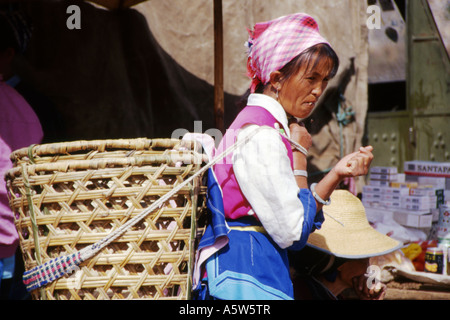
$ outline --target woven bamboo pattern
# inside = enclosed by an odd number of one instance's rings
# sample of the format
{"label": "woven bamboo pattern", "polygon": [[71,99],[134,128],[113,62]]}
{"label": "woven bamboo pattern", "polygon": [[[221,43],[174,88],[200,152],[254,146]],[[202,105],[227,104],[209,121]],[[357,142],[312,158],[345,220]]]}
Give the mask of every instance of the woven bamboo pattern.
{"label": "woven bamboo pattern", "polygon": [[[15,167],[7,173],[6,178],[10,196],[10,205],[16,216],[16,225],[27,270],[62,255],[71,254],[102,239],[130,219],[136,216],[160,197],[193,174],[204,164],[202,155],[194,142],[174,139],[143,139],[130,139],[82,141],[37,145],[15,151],[10,155]],[[34,299],[82,300],[121,299],[190,299],[190,275],[196,237],[199,232],[197,222],[204,210],[205,187],[199,179],[178,192],[162,206],[155,210],[92,258],[82,263],[74,272],[31,292]]]}

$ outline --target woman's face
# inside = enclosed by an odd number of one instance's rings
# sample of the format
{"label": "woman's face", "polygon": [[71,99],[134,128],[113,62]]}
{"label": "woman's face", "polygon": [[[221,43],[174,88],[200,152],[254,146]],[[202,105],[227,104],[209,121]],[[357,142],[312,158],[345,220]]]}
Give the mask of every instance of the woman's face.
{"label": "woman's face", "polygon": [[355,260],[350,260],[342,265],[338,269],[340,272],[340,277],[343,282],[349,287],[352,287],[352,279],[355,277],[359,277],[367,273],[367,269],[369,266],[369,259],[357,259]]}
{"label": "woman's face", "polygon": [[306,70],[307,66],[302,65],[297,72],[281,83],[281,87],[278,94],[278,98],[280,103],[289,115],[299,118],[307,118],[312,112],[315,107],[318,100],[328,85],[330,71],[332,67],[332,63],[330,59],[326,58],[327,59],[322,59],[315,64],[314,61],[310,64],[314,66]]}

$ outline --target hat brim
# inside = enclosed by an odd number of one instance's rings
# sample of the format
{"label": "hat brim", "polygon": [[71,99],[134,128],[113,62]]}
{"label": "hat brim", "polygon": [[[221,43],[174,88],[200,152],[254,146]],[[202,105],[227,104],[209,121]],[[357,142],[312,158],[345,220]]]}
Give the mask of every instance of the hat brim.
{"label": "hat brim", "polygon": [[331,205],[323,207],[323,211],[327,215],[321,228],[310,234],[307,245],[340,258],[354,259],[367,258],[387,254],[396,250],[402,247],[402,243],[386,235],[381,233],[372,227],[367,220],[365,209],[360,200],[349,192],[344,190],[335,190],[331,196]]}
{"label": "hat brim", "polygon": [[402,247],[402,243],[383,234],[377,231],[367,224],[367,228],[357,230],[345,231],[344,228],[333,221],[327,221],[320,230],[317,230],[310,235],[307,244],[312,247],[341,258],[356,259],[367,258],[387,254],[396,250]]}

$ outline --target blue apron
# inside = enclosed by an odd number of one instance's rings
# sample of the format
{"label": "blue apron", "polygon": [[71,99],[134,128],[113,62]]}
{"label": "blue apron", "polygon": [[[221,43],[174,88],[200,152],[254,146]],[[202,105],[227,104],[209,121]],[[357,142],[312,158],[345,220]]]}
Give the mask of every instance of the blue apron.
{"label": "blue apron", "polygon": [[194,289],[194,298],[200,299],[249,300],[288,300],[293,299],[293,287],[289,271],[288,250],[299,250],[305,246],[310,233],[320,228],[324,220],[322,211],[316,214],[316,203],[309,189],[301,189],[298,196],[304,207],[305,214],[301,239],[288,249],[281,249],[266,232],[253,231],[254,227],[261,227],[260,223],[251,216],[232,221],[225,218],[221,189],[212,170],[208,169],[208,180],[207,205],[210,221],[199,244],[198,250],[211,246],[220,238],[225,237],[229,240],[227,244],[208,258],[205,265],[207,275]]}

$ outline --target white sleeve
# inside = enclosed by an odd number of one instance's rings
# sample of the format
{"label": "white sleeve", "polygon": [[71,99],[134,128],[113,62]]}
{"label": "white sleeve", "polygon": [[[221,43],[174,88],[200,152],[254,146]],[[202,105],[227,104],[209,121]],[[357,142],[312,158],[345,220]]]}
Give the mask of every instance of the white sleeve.
{"label": "white sleeve", "polygon": [[[289,158],[286,151],[286,147],[278,133],[268,128],[257,133],[246,143],[234,152],[233,161],[233,168],[240,188],[267,232],[282,249],[288,247],[300,239],[304,217],[304,208],[298,196],[299,189],[292,171]],[[238,135],[238,139],[242,139],[259,126],[250,125],[241,129]]]}

